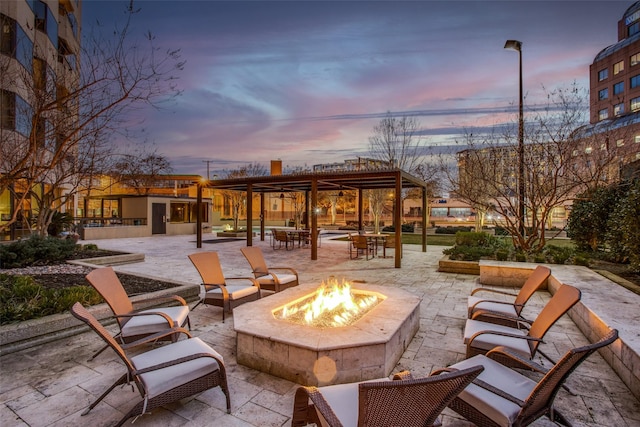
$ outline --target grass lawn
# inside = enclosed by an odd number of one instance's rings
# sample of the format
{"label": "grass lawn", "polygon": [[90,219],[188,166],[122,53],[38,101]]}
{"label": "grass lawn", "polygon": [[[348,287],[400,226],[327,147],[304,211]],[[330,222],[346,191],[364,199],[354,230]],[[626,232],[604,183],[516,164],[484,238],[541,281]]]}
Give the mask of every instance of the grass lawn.
{"label": "grass lawn", "polygon": [[[439,234],[431,235],[427,235],[427,245],[442,246],[453,246],[455,243],[455,235]],[[402,235],[403,244],[410,244],[421,245],[421,234],[415,234],[407,233]],[[568,239],[553,239],[546,242],[548,244],[560,247],[574,247],[573,243]],[[510,237],[506,236],[504,238],[510,240]],[[348,240],[346,237],[341,240]]]}

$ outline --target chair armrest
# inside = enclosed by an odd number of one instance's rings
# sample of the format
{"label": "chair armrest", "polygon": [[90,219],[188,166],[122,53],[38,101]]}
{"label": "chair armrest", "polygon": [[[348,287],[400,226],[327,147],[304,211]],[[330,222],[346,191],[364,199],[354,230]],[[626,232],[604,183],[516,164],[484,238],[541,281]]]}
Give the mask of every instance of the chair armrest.
{"label": "chair armrest", "polygon": [[474,334],[469,340],[466,347],[470,347],[475,339],[480,336],[488,334],[514,338],[527,340],[528,341],[544,342],[543,340],[538,338],[532,337],[497,331],[483,330],[485,331],[479,331]]}
{"label": "chair armrest", "polygon": [[157,341],[159,339],[175,334],[185,334],[188,338],[192,337],[189,331],[183,328],[179,327],[175,327],[170,329],[153,334],[132,342],[124,344],[120,344],[121,348],[125,350],[144,344]]}
{"label": "chair armrest", "polygon": [[486,353],[486,356],[506,366],[515,366],[519,365],[523,369],[527,369],[545,374],[550,370],[534,361],[522,357],[519,353],[515,352],[508,348],[503,346],[498,346]]}
{"label": "chair armrest", "polygon": [[187,304],[185,300],[181,297],[177,295],[170,295],[172,296],[155,297],[151,298],[147,298],[143,300],[136,301],[133,305],[138,304],[152,302],[168,302],[175,301],[179,303],[180,303],[180,305],[186,306]]}
{"label": "chair armrest", "polygon": [[[295,427],[307,425],[310,421],[320,425],[320,420],[316,413],[316,409],[327,422],[331,426],[342,426],[342,424],[325,399],[317,387],[311,386],[300,386],[296,391],[294,399],[294,413],[291,425]],[[311,399],[312,405],[308,404]]]}
{"label": "chair armrest", "polygon": [[226,277],[225,279],[226,281],[241,280],[249,281],[253,284],[251,285],[254,286],[260,289],[260,285],[258,281],[254,278],[248,277]]}
{"label": "chair armrest", "polygon": [[517,294],[514,294],[510,292],[503,291],[487,288],[477,288],[473,290],[472,291],[470,295],[473,295],[478,292],[487,292],[517,297]]}
{"label": "chair armrest", "polygon": [[288,271],[293,274],[297,276],[298,276],[298,274],[296,270],[292,268],[288,267],[269,267],[268,269],[270,274],[272,271],[273,270],[277,271],[279,270]]}
{"label": "chair armrest", "polygon": [[219,366],[224,367],[224,363],[220,355],[216,355],[212,353],[196,353],[191,355],[183,357],[167,362],[155,365],[139,370],[134,370],[132,375],[138,375],[146,373],[187,362],[193,360],[205,357],[213,358],[217,362]]}
{"label": "chair armrest", "polygon": [[163,317],[166,322],[168,323],[169,327],[173,327],[173,320],[170,316],[165,313],[152,311],[148,311],[146,312],[135,312],[112,316],[115,318],[130,318],[135,317],[154,316],[158,316]]}
{"label": "chair armrest", "polygon": [[413,377],[410,371],[406,370],[405,370],[394,374],[394,375],[392,379],[395,380],[409,380],[413,379]]}
{"label": "chair armrest", "polygon": [[[478,317],[489,317],[498,320],[512,321],[513,323],[517,324],[518,329],[525,328],[523,329],[528,329],[533,322],[523,317],[514,316],[499,312],[488,310],[481,309],[474,312],[471,317],[472,320],[477,320]],[[524,323],[526,325],[520,325],[520,323]]]}

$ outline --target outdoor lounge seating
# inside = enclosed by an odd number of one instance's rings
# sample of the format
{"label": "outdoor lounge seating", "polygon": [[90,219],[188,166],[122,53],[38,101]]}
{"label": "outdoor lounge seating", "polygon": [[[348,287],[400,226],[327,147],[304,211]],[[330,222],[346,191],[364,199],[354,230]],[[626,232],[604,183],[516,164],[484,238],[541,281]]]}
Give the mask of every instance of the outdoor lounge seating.
{"label": "outdoor lounge seating", "polygon": [[260,285],[261,289],[279,292],[293,286],[297,286],[299,283],[297,270],[289,267],[267,267],[261,248],[253,246],[249,246],[241,248],[241,251],[251,266],[253,274]]}
{"label": "outdoor lounge seating", "polygon": [[[468,298],[468,318],[493,323],[502,324],[507,326],[516,327],[518,320],[527,320],[520,316],[522,311],[527,302],[533,295],[545,282],[551,273],[550,268],[543,266],[537,266],[525,282],[517,295],[509,292],[486,288],[477,288],[473,290]],[[513,301],[509,301],[483,298],[475,295],[480,292],[484,292],[516,297]]]}
{"label": "outdoor lounge seating", "polygon": [[[494,356],[498,354],[501,360],[507,355],[517,360],[518,354],[506,353],[500,347],[484,355],[478,355],[453,365],[443,371],[449,372],[481,364],[485,369],[474,382],[464,389],[448,406],[453,410],[478,426],[526,426],[545,415],[552,421],[567,426],[572,425],[554,406],[554,401],[559,389],[571,373],[593,352],[614,342],[619,333],[614,329],[596,343],[570,350],[537,382],[495,361]],[[512,363],[517,365],[522,362]]]}
{"label": "outdoor lounge seating", "polygon": [[[223,274],[218,254],[219,253],[211,251],[212,252],[200,252],[188,255],[188,257],[197,270],[202,280],[202,285],[204,289],[204,293],[200,300],[193,308],[194,310],[200,303],[209,304],[222,308],[222,320],[225,321],[225,312],[231,312],[233,308],[243,303],[258,300],[261,296],[260,289],[260,285],[254,278],[248,277],[233,277],[225,278]],[[232,281],[238,284],[228,284]]]}
{"label": "outdoor lounge seating", "polygon": [[273,237],[273,249],[281,249],[284,242],[285,249],[288,250],[293,249],[295,245],[295,239],[291,236],[284,230],[272,229]]}
{"label": "outdoor lounge seating", "polygon": [[[107,303],[113,312],[121,331],[115,337],[123,343],[128,343],[158,332],[178,326],[182,328],[186,324],[190,330],[189,308],[185,300],[181,297],[176,295],[156,298],[148,298],[137,303],[177,303],[178,305],[140,310],[136,310],[112,267],[104,267],[92,271],[85,277]],[[105,346],[91,357],[94,358],[108,347]]]}
{"label": "outdoor lounge seating", "polygon": [[[231,407],[225,367],[222,356],[198,338],[191,338],[189,332],[182,328],[176,328],[143,338],[140,342],[121,346],[95,318],[79,303],[75,303],[71,309],[73,316],[85,323],[99,335],[116,353],[125,365],[127,371],[81,414],[86,415],[115,388],[134,381],[142,398],[118,421],[117,426],[121,426],[129,418],[142,415],[154,409],[199,393],[214,387],[220,387],[226,398],[226,409],[229,414]],[[154,341],[168,334],[185,334],[188,338],[130,357],[124,351],[131,346]],[[129,387],[123,389],[129,391]]]}
{"label": "outdoor lounge seating", "polygon": [[[543,338],[547,332],[561,316],[580,300],[581,294],[577,288],[567,285],[562,285],[548,302],[530,326],[528,330],[513,328],[501,325],[469,319],[466,322],[464,333],[464,341],[467,346],[466,357],[469,358],[478,354],[483,354],[492,349],[499,346],[510,349],[528,360],[532,360]],[[528,364],[519,363],[516,367],[533,368]],[[514,363],[519,361],[505,360],[505,363]]]}
{"label": "outdoor lounge seating", "polygon": [[361,253],[365,253],[365,259],[369,261],[369,256],[374,257],[375,251],[374,247],[373,242],[369,240],[363,235],[350,235],[350,259],[359,258]]}
{"label": "outdoor lounge seating", "polygon": [[430,426],[435,423],[439,415],[452,400],[482,371],[482,367],[477,366],[447,374],[415,379],[406,371],[395,375],[393,380],[383,378],[376,380],[322,387],[299,387],[295,393],[292,421],[292,427],[300,427],[314,422],[317,426],[343,427],[383,427],[398,426],[407,427]]}

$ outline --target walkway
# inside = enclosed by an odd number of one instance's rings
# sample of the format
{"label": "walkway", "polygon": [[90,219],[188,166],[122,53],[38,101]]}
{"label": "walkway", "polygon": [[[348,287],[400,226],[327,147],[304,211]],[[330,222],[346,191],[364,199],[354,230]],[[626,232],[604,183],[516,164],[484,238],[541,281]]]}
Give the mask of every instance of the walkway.
{"label": "walkway", "polygon": [[[299,272],[302,283],[318,283],[330,275],[386,286],[400,287],[423,298],[421,306],[421,327],[401,359],[395,371],[410,369],[416,376],[427,375],[434,369],[449,365],[464,358],[462,335],[466,313],[466,297],[476,285],[477,276],[437,273],[437,262],[442,253],[442,247],[429,247],[425,255],[417,247],[405,246],[402,269],[393,268],[393,259],[349,260],[346,242],[323,239],[317,261],[310,261],[307,249],[273,251],[266,242],[254,240],[254,244],[261,246],[270,265],[294,266]],[[128,387],[116,389],[87,416],[80,417],[82,410],[124,371],[113,353],[105,352],[93,361],[86,362],[90,355],[101,346],[95,333],[88,333],[0,357],[0,426],[63,426],[80,425],[111,426],[138,396]],[[296,384],[238,365],[235,356],[235,336],[232,316],[222,325],[220,308],[199,306],[192,314],[192,332],[215,348],[224,356],[228,371],[233,412],[226,415],[223,397],[218,389],[209,390],[195,397],[139,418],[134,426],[288,426]],[[556,400],[558,408],[579,426],[640,426],[640,404],[599,355],[593,354],[569,379],[569,386],[579,394],[573,397],[562,389]],[[195,236],[164,236],[156,237],[95,241],[102,248],[146,253],[146,262],[116,267],[119,271],[175,280],[187,283],[199,283],[198,274],[187,259],[187,254],[196,252]],[[244,242],[233,241],[222,243],[204,243],[201,251],[214,250],[219,252],[226,276],[249,275],[250,269],[240,250]],[[564,316],[550,331],[544,349],[553,356],[565,351],[569,342],[571,347],[588,343],[568,317]],[[535,314],[550,297],[546,292],[539,292],[529,304],[526,310]],[[447,409],[443,420],[445,426],[467,426],[471,425]],[[539,426],[554,425],[542,418],[533,425]]]}

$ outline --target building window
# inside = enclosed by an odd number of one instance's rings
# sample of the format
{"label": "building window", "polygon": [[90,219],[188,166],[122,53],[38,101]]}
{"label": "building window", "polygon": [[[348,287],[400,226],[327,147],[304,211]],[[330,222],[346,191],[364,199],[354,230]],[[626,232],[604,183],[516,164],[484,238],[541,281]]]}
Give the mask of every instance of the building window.
{"label": "building window", "polygon": [[640,143],[640,135],[635,135],[634,138],[634,143]]}
{"label": "building window", "polygon": [[58,45],[58,22],[53,14],[47,4],[39,0],[33,2],[33,7],[35,18],[35,27],[39,30],[45,32],[52,43],[57,49]]}
{"label": "building window", "polygon": [[598,93],[599,100],[603,100],[608,99],[608,88],[607,88],[600,90]]}
{"label": "building window", "polygon": [[624,82],[619,82],[613,85],[613,94],[616,95],[620,94],[624,92]]}
{"label": "building window", "polygon": [[627,27],[628,29],[628,37],[630,37],[640,32],[640,24],[639,22],[635,22]]}
{"label": "building window", "polygon": [[619,103],[619,104],[614,105],[614,116],[618,116],[624,113],[624,105],[623,103]]}
{"label": "building window", "polygon": [[631,111],[636,111],[640,110],[640,97],[636,97],[636,98],[631,99],[630,103],[630,107]]}
{"label": "building window", "polygon": [[28,37],[21,27],[12,19],[4,15],[0,14],[0,24],[2,31],[0,34],[0,52],[15,59],[27,70],[31,73],[32,69],[31,63],[33,56],[33,43]]}
{"label": "building window", "polygon": [[640,53],[639,53],[632,55],[630,58],[630,66],[634,66],[640,63]]}
{"label": "building window", "polygon": [[605,68],[605,69],[599,71],[598,74],[598,81],[602,81],[608,78],[608,69]]}
{"label": "building window", "polygon": [[630,88],[635,88],[639,86],[640,86],[640,75],[636,75],[636,76],[631,77],[630,82]]}
{"label": "building window", "polygon": [[624,71],[624,61],[620,61],[620,62],[614,64],[613,67],[613,74],[616,75],[623,71]]}
{"label": "building window", "polygon": [[604,120],[608,118],[608,109],[606,108],[599,110],[598,115],[599,121]]}

